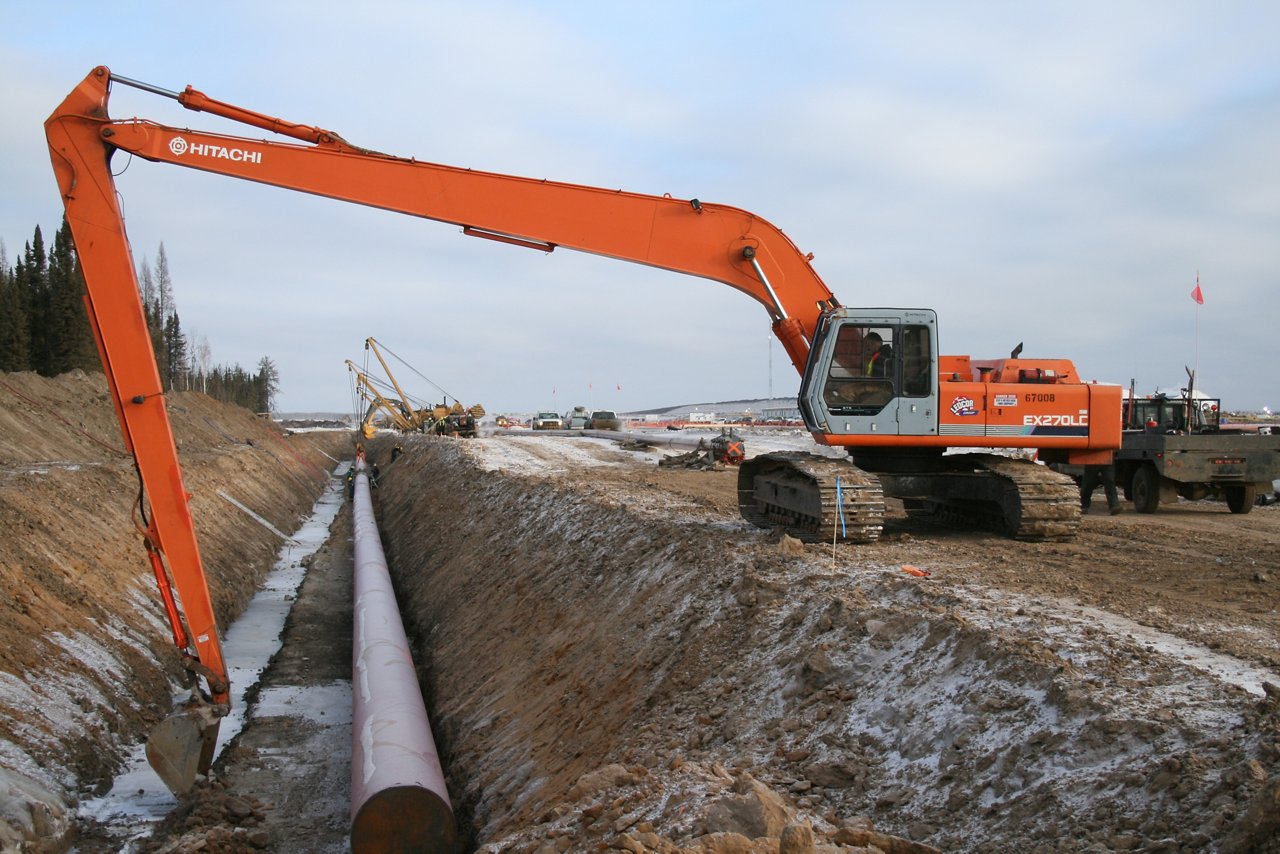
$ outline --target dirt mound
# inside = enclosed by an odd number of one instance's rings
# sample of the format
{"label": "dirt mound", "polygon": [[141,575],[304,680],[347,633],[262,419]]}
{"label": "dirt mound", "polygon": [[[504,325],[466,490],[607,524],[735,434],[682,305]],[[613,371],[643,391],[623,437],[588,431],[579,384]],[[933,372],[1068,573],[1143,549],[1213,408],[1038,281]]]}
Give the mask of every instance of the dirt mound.
{"label": "dirt mound", "polygon": [[[180,676],[155,585],[131,515],[140,484],[123,445],[103,376],[77,372],[50,379],[27,373],[0,375],[0,581],[4,588],[0,624],[0,848],[38,839],[36,850],[58,850],[76,834],[70,808],[81,795],[104,789],[129,749],[169,707],[170,685]],[[228,499],[236,500],[277,527],[289,530],[315,499],[332,464],[322,452],[338,453],[349,441],[330,432],[288,436],[265,419],[194,393],[177,393],[168,402],[217,615],[223,626],[242,609],[274,562],[278,538]]]}
{"label": "dirt mound", "polygon": [[[413,442],[393,466],[382,460],[381,523],[407,617],[420,639],[418,658],[459,819],[480,851],[777,850],[784,828],[809,827],[821,844],[855,843],[854,831],[868,828],[949,850],[1274,850],[1280,697],[1256,695],[1154,645],[1140,624],[1038,590],[1025,592],[985,569],[1013,562],[1031,575],[1058,574],[1056,595],[1093,594],[1073,562],[1098,543],[1035,546],[983,536],[917,541],[918,525],[897,517],[880,545],[833,549],[772,539],[732,514],[732,473],[658,471],[652,461],[579,440],[574,454],[595,456],[588,466],[548,450],[556,440],[526,443],[494,468],[482,442]],[[928,579],[903,573],[904,563],[932,567]],[[741,837],[739,847],[719,847],[727,835]]]}

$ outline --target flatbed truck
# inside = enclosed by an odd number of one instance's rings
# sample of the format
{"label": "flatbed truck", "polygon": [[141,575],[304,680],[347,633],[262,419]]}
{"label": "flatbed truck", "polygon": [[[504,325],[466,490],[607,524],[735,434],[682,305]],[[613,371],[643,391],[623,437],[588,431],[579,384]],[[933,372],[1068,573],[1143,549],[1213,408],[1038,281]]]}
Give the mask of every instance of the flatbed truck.
{"label": "flatbed truck", "polygon": [[1258,495],[1273,492],[1273,482],[1280,477],[1280,434],[1266,426],[1248,431],[1222,425],[1220,399],[1158,396],[1126,400],[1123,405],[1124,425],[1121,448],[1115,452],[1116,481],[1139,513],[1156,513],[1161,503],[1171,503],[1180,496],[1189,500],[1211,498],[1224,499],[1232,513],[1243,514],[1251,511]]}

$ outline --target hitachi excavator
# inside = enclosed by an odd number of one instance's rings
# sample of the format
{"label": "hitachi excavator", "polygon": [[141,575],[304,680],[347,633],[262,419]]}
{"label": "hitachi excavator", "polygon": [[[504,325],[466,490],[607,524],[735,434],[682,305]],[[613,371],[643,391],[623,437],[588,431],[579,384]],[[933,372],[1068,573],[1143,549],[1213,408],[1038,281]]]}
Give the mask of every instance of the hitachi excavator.
{"label": "hitachi excavator", "polygon": [[[1070,360],[940,356],[937,317],[929,308],[844,308],[788,236],[754,213],[720,204],[489,173],[392,156],[359,147],[323,128],[296,124],[210,98],[190,87],[179,93],[129,79],[98,66],[73,90],[45,123],[51,157],[86,281],[89,314],[127,445],[135,458],[150,509],[145,515],[144,541],[183,662],[206,686],[152,735],[152,763],[172,789],[182,791],[207,767],[217,720],[229,703],[227,675],[141,302],[110,163],[118,153],[454,224],[465,234],[541,251],[574,249],[722,282],[762,304],[782,345],[802,377],[798,406],[817,443],[847,448],[852,462],[799,453],[767,454],[747,461],[739,471],[740,508],[745,519],[810,540],[871,541],[881,533],[885,494],[902,498],[906,506],[972,525],[990,525],[1027,540],[1071,537],[1080,519],[1073,481],[1027,459],[994,453],[943,453],[949,449],[1024,449],[1044,462],[1107,463],[1121,440],[1121,388],[1081,382]],[[218,116],[292,140],[261,140],[169,127],[139,118],[112,120],[107,105],[113,82],[172,98],[188,109]],[[169,576],[181,599],[181,613],[171,592]]]}

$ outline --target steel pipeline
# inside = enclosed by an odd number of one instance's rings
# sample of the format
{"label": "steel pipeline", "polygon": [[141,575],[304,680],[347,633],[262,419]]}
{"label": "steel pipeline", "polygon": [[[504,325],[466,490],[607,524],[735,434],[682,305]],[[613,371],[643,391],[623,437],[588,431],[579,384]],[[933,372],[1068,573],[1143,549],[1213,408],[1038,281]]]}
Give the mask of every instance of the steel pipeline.
{"label": "steel pipeline", "polygon": [[358,460],[353,502],[354,562],[352,813],[351,842],[352,852],[416,851],[453,852],[456,844],[456,829],[447,790],[390,578],[373,511],[369,479]]}

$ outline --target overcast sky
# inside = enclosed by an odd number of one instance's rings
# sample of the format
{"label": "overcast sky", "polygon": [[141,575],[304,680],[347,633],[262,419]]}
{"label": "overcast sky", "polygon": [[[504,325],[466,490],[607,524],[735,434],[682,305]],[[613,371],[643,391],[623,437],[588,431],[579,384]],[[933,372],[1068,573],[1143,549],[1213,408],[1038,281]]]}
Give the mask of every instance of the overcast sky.
{"label": "overcast sky", "polygon": [[[335,132],[364,147],[451,165],[728,204],[754,211],[786,231],[845,305],[928,307],[938,311],[943,352],[993,359],[1025,341],[1024,356],[1073,358],[1085,378],[1153,389],[1185,383],[1184,366],[1199,367],[1199,387],[1236,409],[1280,408],[1280,49],[1280,4],[1272,2],[866,3],[644,2],[330,2],[31,4],[0,0],[0,229],[11,265],[37,225],[51,236],[63,213],[43,137],[43,119],[95,65],[175,91],[190,84],[214,98]],[[184,329],[208,339],[216,362],[254,366],[267,354],[281,371],[280,410],[353,410],[346,358],[364,364],[363,340],[372,335],[452,396],[495,412],[583,406],[624,409],[793,394],[799,384],[758,303],[714,282],[567,251],[545,254],[463,237],[458,228],[134,159],[113,161],[135,258],[153,261],[164,243]],[[165,99],[115,86],[111,114],[222,132],[229,126]],[[441,393],[394,361],[407,392],[428,399]],[[1206,303],[1191,300],[1198,270]]]}

